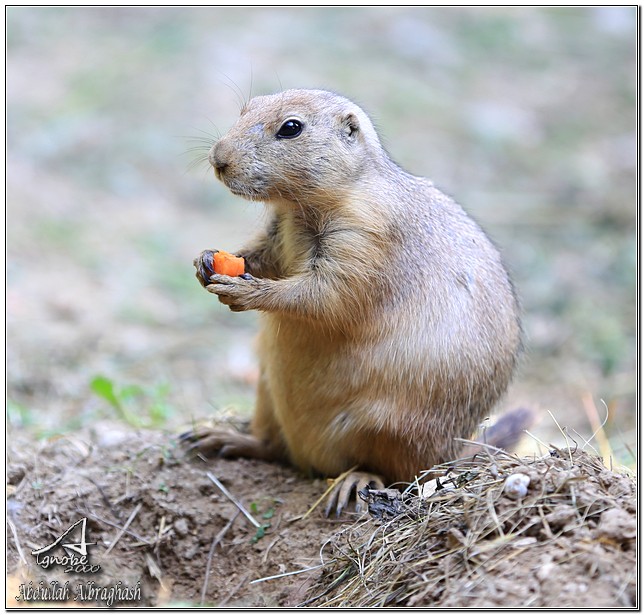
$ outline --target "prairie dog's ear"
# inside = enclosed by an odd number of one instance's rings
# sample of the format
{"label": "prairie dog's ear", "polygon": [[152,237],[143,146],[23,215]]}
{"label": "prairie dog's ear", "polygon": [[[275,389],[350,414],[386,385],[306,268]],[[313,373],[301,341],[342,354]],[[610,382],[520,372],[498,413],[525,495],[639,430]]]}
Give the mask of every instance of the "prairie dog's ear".
{"label": "prairie dog's ear", "polygon": [[341,118],[341,127],[344,135],[351,141],[355,140],[360,130],[360,125],[358,117],[353,113],[349,112]]}

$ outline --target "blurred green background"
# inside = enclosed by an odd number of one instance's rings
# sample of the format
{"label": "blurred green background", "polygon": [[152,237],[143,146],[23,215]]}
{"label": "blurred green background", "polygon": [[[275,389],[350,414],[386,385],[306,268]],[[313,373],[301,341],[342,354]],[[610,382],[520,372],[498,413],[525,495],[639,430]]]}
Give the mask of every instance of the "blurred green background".
{"label": "blurred green background", "polygon": [[192,259],[204,248],[237,249],[264,219],[263,208],[231,196],[200,160],[211,142],[235,121],[242,98],[296,86],[334,89],[359,102],[372,116],[393,159],[412,173],[427,176],[466,207],[500,246],[512,272],[524,309],[527,351],[516,380],[499,410],[521,405],[533,406],[543,418],[533,432],[546,443],[562,443],[562,437],[548,410],[581,446],[610,409],[605,429],[618,462],[632,465],[636,435],[636,36],[638,15],[636,7],[543,8],[513,7],[214,8],[49,8],[7,7],[7,386],[10,429],[26,429],[39,437],[94,425],[115,416],[134,426],[176,428],[196,418],[215,413],[250,413],[253,404],[255,314],[233,314],[202,290],[193,276]]}

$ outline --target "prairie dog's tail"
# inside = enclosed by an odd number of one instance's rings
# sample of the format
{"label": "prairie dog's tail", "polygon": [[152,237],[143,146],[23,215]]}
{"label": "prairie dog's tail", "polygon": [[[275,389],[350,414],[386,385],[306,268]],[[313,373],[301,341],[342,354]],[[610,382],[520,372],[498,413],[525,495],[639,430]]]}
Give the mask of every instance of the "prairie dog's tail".
{"label": "prairie dog's tail", "polygon": [[[477,440],[478,442],[511,452],[516,448],[523,436],[525,430],[530,428],[536,422],[536,414],[532,409],[526,408],[518,408],[508,412],[500,417],[491,427],[487,428]],[[462,452],[463,457],[472,456],[484,448],[473,443],[471,444],[466,444]]]}

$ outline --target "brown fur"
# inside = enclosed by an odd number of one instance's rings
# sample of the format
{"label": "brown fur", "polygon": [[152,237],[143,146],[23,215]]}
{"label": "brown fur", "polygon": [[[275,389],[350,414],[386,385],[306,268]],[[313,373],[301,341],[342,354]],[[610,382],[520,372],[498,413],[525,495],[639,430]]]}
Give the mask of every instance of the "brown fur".
{"label": "brown fur", "polygon": [[[358,106],[341,96],[318,90],[291,90],[279,94],[254,98],[245,106],[237,123],[209,152],[217,175],[235,195],[266,202],[272,215],[265,231],[238,254],[244,256],[251,279],[218,276],[200,281],[235,311],[252,309],[261,311],[260,354],[261,379],[250,441],[228,441],[228,454],[242,454],[289,461],[307,472],[335,476],[354,466],[381,475],[387,482],[410,481],[422,470],[458,456],[462,446],[454,438],[469,438],[508,386],[520,348],[520,326],[514,293],[497,249],[464,210],[425,179],[413,176],[396,166],[383,150],[369,118]],[[290,139],[275,138],[283,122],[296,117],[304,126],[300,136]],[[227,444],[219,441],[211,446],[220,449]]]}

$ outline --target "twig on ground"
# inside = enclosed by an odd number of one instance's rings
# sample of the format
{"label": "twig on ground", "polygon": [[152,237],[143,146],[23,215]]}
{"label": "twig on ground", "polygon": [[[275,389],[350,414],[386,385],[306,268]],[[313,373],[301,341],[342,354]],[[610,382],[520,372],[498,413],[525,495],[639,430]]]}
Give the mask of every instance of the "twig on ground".
{"label": "twig on ground", "polygon": [[246,510],[239,500],[235,498],[217,478],[211,473],[207,471],[206,475],[221,491],[239,510],[254,526],[258,529],[262,527],[260,523]]}
{"label": "twig on ground", "polygon": [[[318,564],[318,565],[307,568],[300,570],[293,571],[256,579],[250,582],[250,584],[254,584],[267,581],[281,578],[300,574],[322,568],[327,564]],[[332,560],[328,563],[332,563],[336,560]]]}
{"label": "twig on ground", "polygon": [[96,488],[102,500],[106,507],[113,515],[118,521],[122,521],[121,516],[118,510],[114,508],[110,500],[104,490],[102,486],[90,476],[84,476],[85,479],[93,484]]}
{"label": "twig on ground", "polygon": [[94,513],[84,512],[83,514],[87,515],[93,519],[98,522],[112,527],[116,529],[123,530],[128,535],[134,538],[139,541],[142,545],[146,545],[148,546],[152,544],[152,542],[142,537],[128,529],[121,528],[120,526],[114,523],[104,519]]}
{"label": "twig on ground", "polygon": [[200,604],[204,604],[209,581],[210,572],[212,560],[216,546],[219,544],[227,532],[232,526],[239,515],[241,511],[237,511],[224,527],[217,534],[214,538],[211,544],[207,559],[204,581],[202,585]]}
{"label": "twig on ground", "polygon": [[154,546],[154,550],[158,557],[159,548],[162,538],[166,530],[165,523],[166,518],[163,514],[159,523],[159,527],[155,541]]}
{"label": "twig on ground", "polygon": [[139,502],[128,518],[126,522],[119,532],[114,540],[110,545],[103,555],[103,558],[107,556],[113,549],[124,534],[131,523],[139,512],[142,507],[142,503]]}
{"label": "twig on ground", "polygon": [[561,427],[554,415],[550,410],[547,411],[555,423],[557,427],[563,436],[566,442],[566,447],[568,454],[569,458],[569,462],[572,464],[573,463],[571,449],[569,439],[565,429]]}
{"label": "twig on ground", "polygon": [[233,589],[217,606],[217,608],[222,608],[237,592],[246,582],[251,573],[247,573],[241,580]]}
{"label": "twig on ground", "polygon": [[586,444],[594,439],[597,440],[602,457],[606,460],[612,458],[612,448],[606,435],[604,428],[609,418],[609,410],[604,401],[602,401],[606,409],[606,417],[600,422],[597,408],[591,395],[587,392],[582,398],[582,403],[593,432],[592,436],[586,441]]}
{"label": "twig on ground", "polygon": [[28,563],[24,555],[15,525],[9,517],[7,517],[7,522],[11,530],[18,553],[21,560],[27,567]]}
{"label": "twig on ground", "polygon": [[282,539],[282,535],[278,535],[268,546],[265,550],[264,553],[262,557],[262,563],[266,563],[267,559],[268,559],[268,555],[273,546],[280,540]]}

